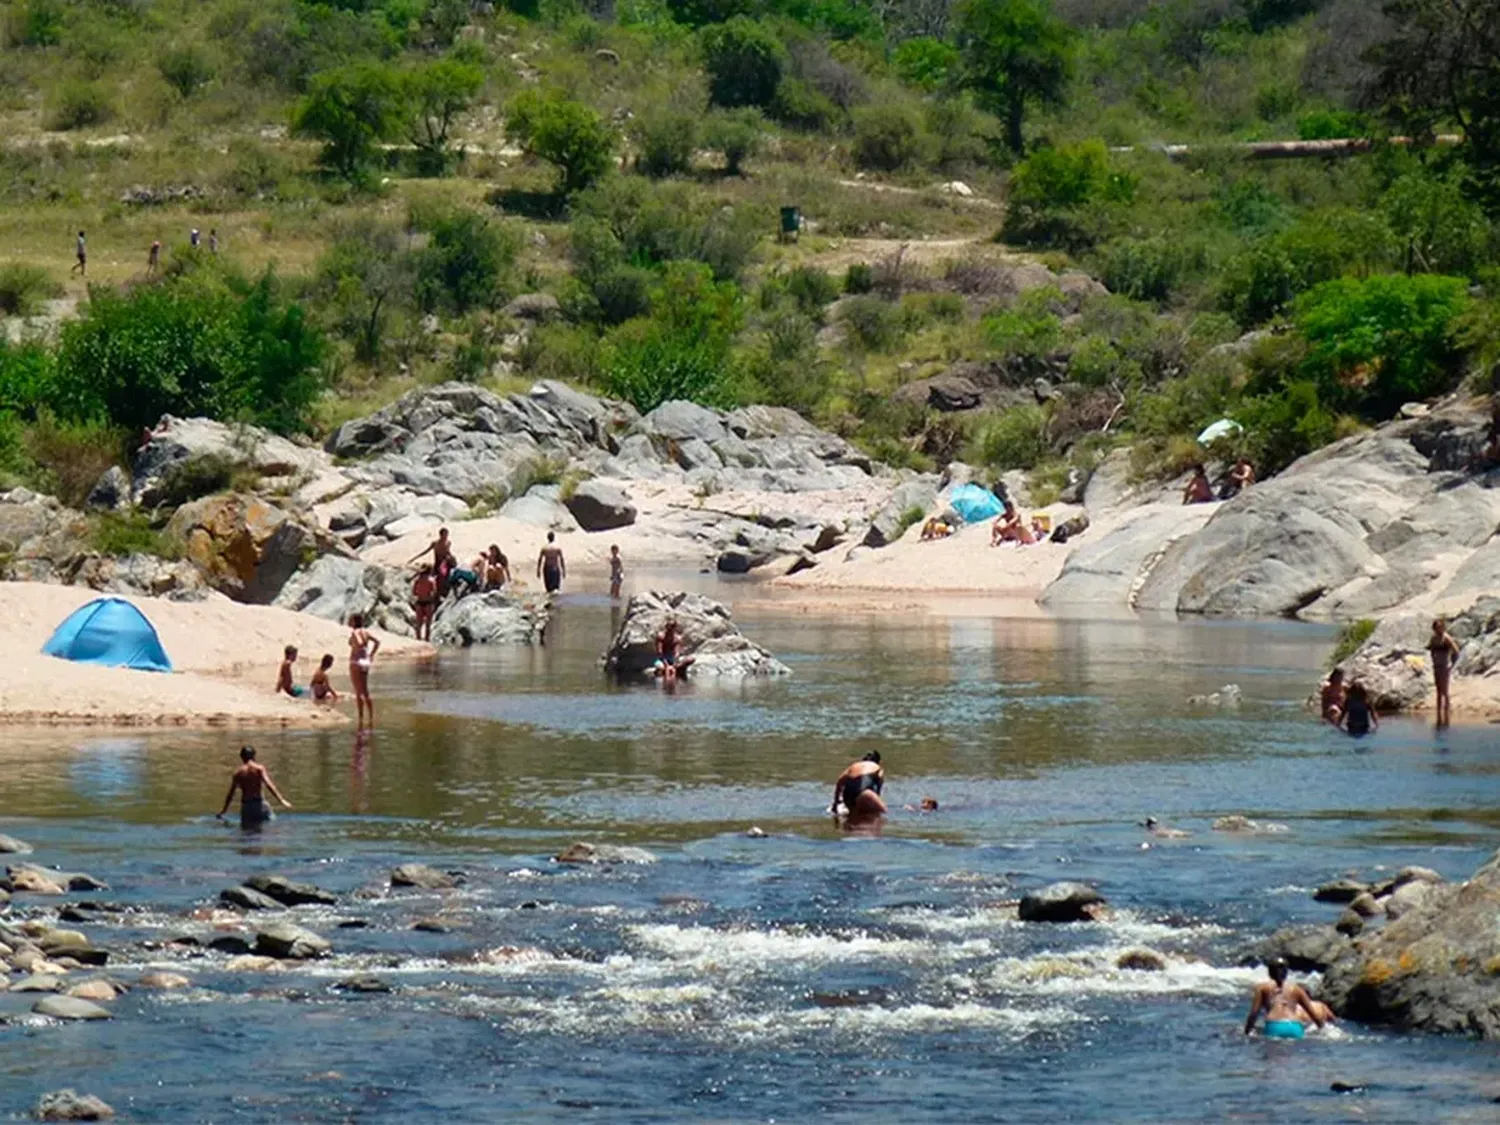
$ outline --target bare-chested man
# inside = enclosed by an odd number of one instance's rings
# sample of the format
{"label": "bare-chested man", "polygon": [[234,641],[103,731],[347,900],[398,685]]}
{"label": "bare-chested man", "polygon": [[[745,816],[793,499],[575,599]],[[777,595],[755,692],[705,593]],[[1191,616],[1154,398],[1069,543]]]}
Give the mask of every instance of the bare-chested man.
{"label": "bare-chested man", "polygon": [[240,751],[241,767],[234,773],[222,808],[216,816],[221,820],[227,811],[237,789],[241,795],[241,828],[257,828],[271,819],[271,813],[262,792],[263,788],[269,791],[288,811],[293,807],[277,789],[267,770],[255,760],[256,752],[253,747],[246,745]]}
{"label": "bare-chested man", "polygon": [[453,553],[448,528],[444,527],[439,530],[438,536],[431,544],[409,560],[407,565],[411,565],[430,553],[433,557],[432,567],[436,580],[438,598],[446,596],[451,572],[456,566],[456,559]]}
{"label": "bare-chested man", "polygon": [[566,577],[566,567],[562,549],[555,544],[555,533],[550,530],[547,534],[547,541],[539,553],[536,570],[537,576],[541,578],[548,593],[555,593],[559,591],[562,579]]}
{"label": "bare-chested man", "polygon": [[1288,966],[1285,960],[1276,956],[1266,963],[1270,979],[1256,985],[1252,998],[1252,1005],[1244,1026],[1244,1035],[1250,1035],[1261,1015],[1265,1015],[1264,1036],[1268,1038],[1301,1039],[1305,1033],[1303,1014],[1319,1029],[1327,1022],[1323,1014],[1327,1007],[1313,1001],[1301,985],[1287,982]]}

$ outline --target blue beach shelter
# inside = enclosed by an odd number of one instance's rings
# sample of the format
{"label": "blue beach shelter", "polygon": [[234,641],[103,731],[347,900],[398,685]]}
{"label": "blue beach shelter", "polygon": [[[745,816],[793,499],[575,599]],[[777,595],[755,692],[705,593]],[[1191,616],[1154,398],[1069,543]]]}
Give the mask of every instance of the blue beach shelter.
{"label": "blue beach shelter", "polygon": [[68,616],[58,627],[42,649],[44,654],[76,662],[169,673],[173,668],[154,627],[138,607],[122,598],[106,597],[89,602]]}
{"label": "blue beach shelter", "polygon": [[1003,506],[999,499],[989,490],[973,484],[963,484],[953,489],[949,499],[949,505],[967,524],[980,523],[1000,515],[1003,510]]}

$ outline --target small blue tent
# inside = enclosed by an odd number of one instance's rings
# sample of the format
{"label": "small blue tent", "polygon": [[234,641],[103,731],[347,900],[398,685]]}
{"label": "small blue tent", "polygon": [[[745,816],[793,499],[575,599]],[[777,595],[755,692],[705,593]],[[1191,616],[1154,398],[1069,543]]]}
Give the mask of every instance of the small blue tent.
{"label": "small blue tent", "polygon": [[973,524],[997,517],[1004,510],[1001,501],[989,490],[973,484],[963,484],[953,489],[949,499],[949,504],[965,523]]}
{"label": "small blue tent", "polygon": [[43,648],[44,654],[77,662],[169,673],[173,669],[154,627],[138,607],[120,598],[106,597],[89,602],[74,612],[61,623]]}

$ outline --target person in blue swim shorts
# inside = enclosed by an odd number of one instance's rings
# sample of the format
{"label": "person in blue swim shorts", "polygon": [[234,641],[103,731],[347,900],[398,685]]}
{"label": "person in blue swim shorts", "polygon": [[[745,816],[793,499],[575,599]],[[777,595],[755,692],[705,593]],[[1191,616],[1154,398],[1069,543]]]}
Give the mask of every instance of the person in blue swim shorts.
{"label": "person in blue swim shorts", "polygon": [[1267,1038],[1286,1039],[1303,1039],[1305,1032],[1303,1013],[1319,1029],[1326,1023],[1323,1013],[1326,1007],[1312,1000],[1301,984],[1288,983],[1288,965],[1284,959],[1277,957],[1266,962],[1269,980],[1258,983],[1252,996],[1252,1004],[1244,1026],[1244,1035],[1251,1035],[1260,1016],[1265,1015],[1263,1035]]}

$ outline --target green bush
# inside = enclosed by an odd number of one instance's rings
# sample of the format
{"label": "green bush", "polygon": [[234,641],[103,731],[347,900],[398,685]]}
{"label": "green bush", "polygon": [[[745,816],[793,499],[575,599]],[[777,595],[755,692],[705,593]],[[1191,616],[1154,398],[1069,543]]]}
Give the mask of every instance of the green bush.
{"label": "green bush", "polygon": [[63,326],[49,405],[66,421],[116,424],[132,431],[154,424],[165,413],[251,421],[285,432],[301,427],[322,388],[323,337],[306,319],[301,306],[282,302],[270,273],[242,293],[196,276],[138,289],[126,295],[95,287],[82,317]]}
{"label": "green bush", "polygon": [[1381,210],[1398,244],[1401,264],[1408,271],[1462,274],[1473,276],[1491,248],[1491,231],[1482,208],[1467,198],[1458,182],[1415,171],[1399,177],[1381,198]]}
{"label": "green bush", "polygon": [[0,315],[25,317],[35,315],[45,300],[63,295],[63,287],[41,268],[17,264],[0,266]]}
{"label": "green bush", "polygon": [[853,295],[860,295],[870,293],[874,287],[874,275],[872,267],[866,263],[851,263],[846,270],[844,282],[844,292]]}
{"label": "green bush", "polygon": [[1372,636],[1378,624],[1374,619],[1363,618],[1347,623],[1340,628],[1334,647],[1328,659],[1328,666],[1332,668],[1337,666],[1354,655]]}
{"label": "green bush", "polygon": [[114,108],[107,92],[99,84],[84,82],[66,82],[57,92],[48,120],[49,128],[60,131],[68,131],[104,123],[114,116]]}
{"label": "green bush", "polygon": [[188,45],[169,49],[157,58],[157,68],[163,79],[184,99],[190,98],[215,79],[216,71],[212,61],[200,47]]}
{"label": "green bush", "polygon": [[1296,381],[1270,393],[1248,397],[1234,409],[1235,418],[1246,428],[1242,439],[1244,451],[1263,475],[1278,472],[1300,457],[1333,441],[1338,434],[1338,420],[1321,401],[1317,384],[1310,381]]}
{"label": "green bush", "polygon": [[839,312],[840,323],[844,325],[849,342],[860,349],[876,352],[890,351],[901,340],[903,326],[899,309],[880,297],[869,295],[855,297],[844,303]]}
{"label": "green bush", "polygon": [[623,323],[606,338],[600,379],[606,393],[629,402],[644,413],[669,400],[682,399],[712,406],[728,406],[734,404],[728,360],[731,341],[739,327],[741,314],[737,287],[732,282],[716,282],[705,266],[675,262],[667,267],[657,290],[652,297],[652,315]]}
{"label": "green bush", "polygon": [[104,513],[90,520],[89,542],[94,550],[106,556],[123,557],[135,554],[144,554],[166,559],[180,558],[181,549],[179,544],[153,525],[148,516],[135,512],[122,513]]}
{"label": "green bush", "polygon": [[759,110],[752,107],[745,107],[734,110],[716,110],[709,113],[705,123],[703,141],[708,148],[724,154],[726,174],[743,175],[743,163],[757,154],[764,140],[765,122]]}
{"label": "green bush", "polygon": [[467,111],[484,86],[485,74],[481,65],[450,57],[419,64],[402,74],[400,91],[407,135],[416,149],[415,168],[421,175],[438,176],[446,174],[455,162],[449,147],[449,134],[456,119]]}
{"label": "green bush", "polygon": [[580,195],[573,203],[572,252],[580,278],[587,283],[607,269],[628,263],[650,267],[674,260],[695,260],[710,266],[717,281],[738,278],[751,261],[761,233],[761,224],[751,209],[728,207],[689,184],[675,183],[655,186],[633,177],[616,177]]}
{"label": "green bush", "polygon": [[16,30],[14,36],[18,45],[29,47],[39,47],[56,46],[61,42],[64,28],[64,9],[60,0],[29,0],[24,6],[12,12]]}
{"label": "green bush", "polygon": [[656,106],[646,110],[632,122],[632,134],[638,148],[637,167],[646,175],[656,178],[682,174],[689,170],[698,141],[698,113],[668,106]]}
{"label": "green bush", "polygon": [[1361,280],[1342,278],[1317,286],[1296,303],[1295,324],[1309,346],[1300,373],[1317,386],[1320,398],[1337,410],[1356,411],[1369,419],[1382,420],[1392,415],[1404,402],[1432,397],[1452,389],[1461,373],[1462,351],[1456,335],[1460,320],[1471,305],[1465,279],[1432,275],[1379,275]]}
{"label": "green bush", "polygon": [[1304,114],[1297,120],[1298,139],[1309,141],[1365,137],[1369,132],[1368,124],[1360,114],[1344,110],[1319,109]]}
{"label": "green bush", "polygon": [[1032,290],[1015,308],[989,313],[981,319],[981,332],[986,345],[1004,357],[1026,359],[1043,359],[1059,348],[1062,340],[1061,320],[1048,306],[1050,297],[1058,296],[1056,290]]}
{"label": "green bush", "polygon": [[415,293],[419,307],[426,312],[441,310],[461,315],[473,309],[494,307],[505,296],[520,247],[519,237],[512,228],[493,222],[479,212],[461,211],[431,222],[428,245],[417,256]]}
{"label": "green bush", "polygon": [[55,365],[53,353],[39,342],[12,343],[0,333],[0,412],[7,416],[35,417],[38,410],[47,407],[55,398]]}
{"label": "green bush", "polygon": [[958,49],[945,41],[925,36],[907,40],[899,45],[891,55],[892,67],[902,82],[930,93],[947,86],[958,73],[960,60]]}
{"label": "green bush", "polygon": [[617,138],[614,130],[599,113],[589,106],[560,95],[527,91],[511,102],[506,121],[507,132],[519,142],[527,153],[555,165],[559,174],[558,190],[566,195],[582,191],[603,177],[614,165]]}
{"label": "green bush", "polygon": [[162,507],[173,508],[199,498],[230,490],[235,480],[238,466],[232,458],[219,454],[205,454],[189,457],[172,465],[164,474],[160,491]]}
{"label": "green bush", "polygon": [[1139,300],[1147,300],[1161,303],[1169,300],[1190,270],[1189,251],[1180,237],[1159,236],[1146,238],[1123,238],[1109,242],[1101,250],[1100,279],[1111,292]]}
{"label": "green bush", "polygon": [[737,16],[725,22],[705,27],[699,36],[713,104],[729,108],[744,106],[768,107],[774,99],[788,61],[787,53],[780,38],[766,26],[745,16]]}
{"label": "green bush", "polygon": [[656,280],[655,274],[649,269],[622,264],[607,269],[594,280],[591,292],[597,310],[596,318],[608,325],[614,325],[649,314],[650,309],[651,292]]}
{"label": "green bush", "polygon": [[854,133],[852,152],[856,165],[861,168],[882,171],[896,171],[922,163],[927,147],[921,117],[913,107],[897,104],[885,104],[856,109],[852,115]]}
{"label": "green bush", "polygon": [[975,439],[971,456],[985,466],[1000,469],[1031,469],[1047,457],[1051,451],[1047,436],[1047,414],[1040,406],[1024,405],[1006,410],[981,426]]}
{"label": "green bush", "polygon": [[821,320],[824,308],[838,298],[840,286],[837,280],[825,271],[813,266],[799,266],[787,273],[782,282],[785,291],[792,299],[801,313],[816,321]]}
{"label": "green bush", "polygon": [[843,120],[844,114],[836,102],[807,81],[791,76],[781,78],[768,112],[778,121],[793,128],[811,132],[826,132]]}
{"label": "green bush", "polygon": [[1137,187],[1134,178],[1111,168],[1108,152],[1102,142],[1088,142],[1081,145],[1039,149],[1015,167],[1009,185],[1007,218],[1002,232],[1007,241],[1023,245],[1081,247],[1093,240],[1079,216],[1088,208],[1103,203],[1130,203]]}
{"label": "green bush", "polygon": [[72,422],[58,419],[48,410],[43,409],[23,435],[22,442],[26,457],[36,469],[35,483],[70,507],[80,507],[99,478],[107,469],[121,460],[125,444],[120,430],[103,421]]}

